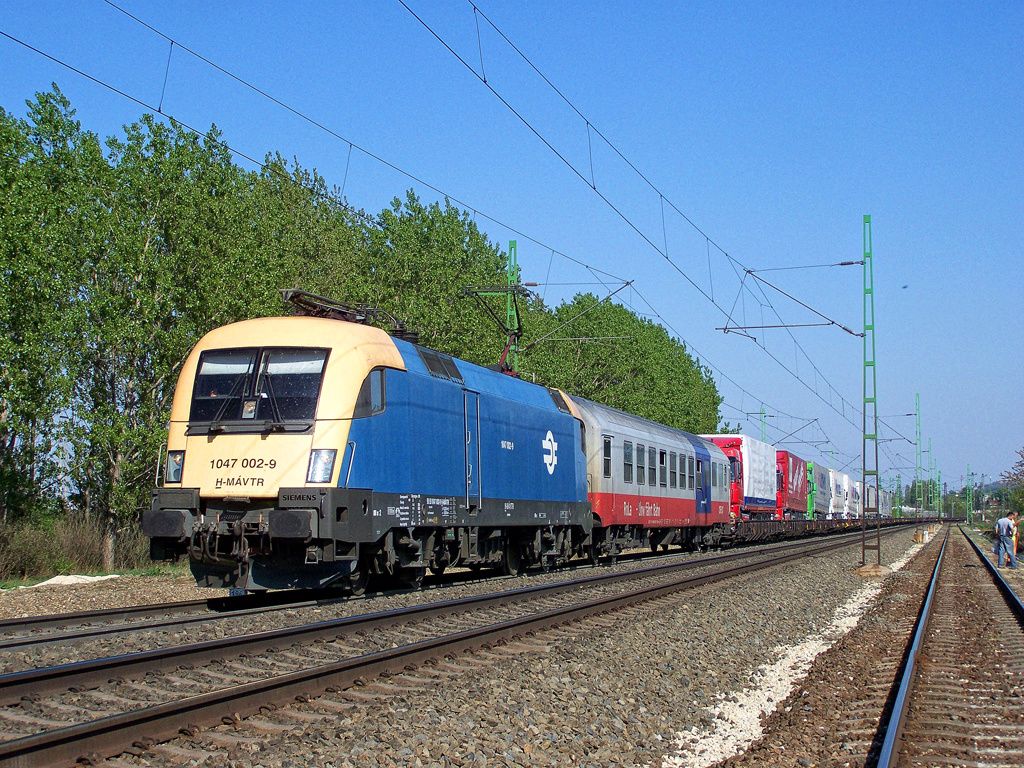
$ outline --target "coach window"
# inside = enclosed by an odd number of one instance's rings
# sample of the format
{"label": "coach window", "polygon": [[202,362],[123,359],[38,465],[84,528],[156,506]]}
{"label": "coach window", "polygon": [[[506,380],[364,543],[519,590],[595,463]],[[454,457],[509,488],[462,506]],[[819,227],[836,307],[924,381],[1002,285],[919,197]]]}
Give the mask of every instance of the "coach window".
{"label": "coach window", "polygon": [[662,487],[667,487],[667,451],[661,450],[659,456],[659,485]]}
{"label": "coach window", "polygon": [[657,449],[651,446],[648,450],[648,485],[654,487],[657,483],[656,471],[657,455]]}
{"label": "coach window", "polygon": [[695,490],[694,462],[694,457],[689,455],[688,460],[688,484],[689,490]]}
{"label": "coach window", "polygon": [[641,485],[645,484],[645,447],[641,444],[637,444],[636,468],[637,484]]}
{"label": "coach window", "polygon": [[711,484],[712,488],[717,488],[718,484],[718,477],[717,470],[718,468],[717,463],[713,462],[711,464]]}
{"label": "coach window", "polygon": [[702,460],[698,459],[696,461],[696,479],[697,487],[703,488],[704,484],[703,479],[703,464]]}
{"label": "coach window", "polygon": [[632,443],[628,441],[624,441],[623,446],[623,481],[627,483],[632,483],[633,479],[633,447]]}
{"label": "coach window", "polygon": [[674,452],[670,452],[669,459],[669,484],[670,488],[677,488],[677,454]]}
{"label": "coach window", "polygon": [[603,436],[603,476],[610,479],[612,471],[612,438],[609,436]]}

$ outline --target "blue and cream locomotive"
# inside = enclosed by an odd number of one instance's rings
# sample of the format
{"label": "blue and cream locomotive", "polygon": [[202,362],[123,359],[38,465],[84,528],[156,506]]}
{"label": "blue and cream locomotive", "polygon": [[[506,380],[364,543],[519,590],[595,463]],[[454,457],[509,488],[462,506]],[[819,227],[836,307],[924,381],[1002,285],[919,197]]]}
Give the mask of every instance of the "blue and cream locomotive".
{"label": "blue and cream locomotive", "polygon": [[303,306],[325,315],[253,319],[215,329],[202,338],[185,362],[173,399],[164,478],[142,520],[155,559],[186,555],[199,585],[257,589],[341,584],[359,593],[371,574],[391,575],[411,585],[419,582],[428,567],[437,573],[449,565],[499,566],[511,574],[530,564],[550,564],[589,554],[593,518],[588,498],[583,426],[563,394],[428,349],[367,324],[346,321],[323,300],[298,292],[285,292]]}

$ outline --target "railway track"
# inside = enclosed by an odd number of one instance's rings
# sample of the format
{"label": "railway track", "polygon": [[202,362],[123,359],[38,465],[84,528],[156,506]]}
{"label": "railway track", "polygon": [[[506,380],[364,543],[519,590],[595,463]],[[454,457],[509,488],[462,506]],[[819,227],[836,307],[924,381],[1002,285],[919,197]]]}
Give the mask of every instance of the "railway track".
{"label": "railway track", "polygon": [[[410,592],[406,587],[399,590],[376,590],[359,597],[351,596],[336,589],[279,591],[170,603],[37,616],[0,620],[0,653],[41,648],[52,649],[59,644],[80,643],[122,634],[171,630],[209,623],[260,617],[269,613],[321,608],[334,604]],[[487,582],[501,583],[516,577],[484,576],[466,570],[430,577],[419,591],[426,592],[451,586]],[[665,554],[638,552],[618,556],[617,564],[641,563],[653,557],[664,558]],[[736,550],[730,556],[741,557],[791,544],[774,543],[766,546],[762,544]],[[580,562],[559,570],[561,574],[586,571],[595,566]],[[101,643],[92,643],[93,652],[113,652]],[[11,671],[3,669],[3,658],[0,654],[0,671]],[[853,537],[856,533],[832,534]]]}
{"label": "railway track", "polygon": [[999,767],[1024,765],[1024,605],[982,551],[962,530],[948,533],[935,567],[933,577],[918,619],[889,716],[880,729],[884,736],[877,759],[878,768],[948,765]]}
{"label": "railway track", "polygon": [[[79,759],[119,754],[136,743],[142,750],[181,731],[245,717],[269,708],[409,670],[470,650],[490,648],[573,622],[648,600],[663,599],[682,590],[782,564],[800,557],[819,555],[856,543],[847,538],[786,545],[759,559],[738,553],[536,586],[505,593],[329,621],[257,634],[0,676],[0,766],[72,765]],[[286,728],[272,723],[264,728]]]}

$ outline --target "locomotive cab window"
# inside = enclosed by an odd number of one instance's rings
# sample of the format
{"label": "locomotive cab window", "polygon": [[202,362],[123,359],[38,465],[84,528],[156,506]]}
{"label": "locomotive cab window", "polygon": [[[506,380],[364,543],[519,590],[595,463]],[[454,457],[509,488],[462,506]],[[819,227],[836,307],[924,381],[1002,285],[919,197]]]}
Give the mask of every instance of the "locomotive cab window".
{"label": "locomotive cab window", "polygon": [[609,436],[603,436],[603,476],[606,478],[610,478],[612,473],[612,438]]}
{"label": "locomotive cab window", "polygon": [[201,354],[194,383],[189,423],[205,422],[215,425],[234,422],[240,429],[265,428],[268,423],[276,426],[292,422],[312,422],[315,418],[328,350],[311,348],[245,348],[205,351]]}
{"label": "locomotive cab window", "polygon": [[378,414],[385,410],[385,379],[384,370],[379,368],[371,371],[364,380],[357,397],[353,414],[353,418],[362,418]]}
{"label": "locomotive cab window", "polygon": [[632,483],[633,479],[633,444],[629,441],[624,441],[623,446],[623,480],[627,483]]}

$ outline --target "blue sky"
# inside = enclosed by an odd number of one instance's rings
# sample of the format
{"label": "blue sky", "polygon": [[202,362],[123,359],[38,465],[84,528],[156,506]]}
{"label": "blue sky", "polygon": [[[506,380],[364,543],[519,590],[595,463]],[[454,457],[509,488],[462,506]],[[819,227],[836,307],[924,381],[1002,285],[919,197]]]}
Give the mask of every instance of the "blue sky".
{"label": "blue sky", "polygon": [[[636,282],[614,297],[663,323],[711,367],[726,401],[722,416],[757,437],[760,418],[743,415],[766,409],[768,440],[776,441],[815,418],[791,439],[830,440],[836,466],[859,474],[862,341],[834,327],[751,331],[757,340],[715,330],[724,326],[821,321],[768,287],[760,294],[742,268],[763,270],[861,259],[863,214],[871,214],[875,273],[879,413],[890,426],[881,428],[883,486],[897,469],[906,483],[915,462],[913,417],[916,393],[920,393],[922,433],[949,488],[960,488],[967,465],[990,478],[1009,467],[1024,444],[1022,314],[1024,233],[1024,7],[1019,3],[483,2],[477,6],[576,108],[566,104],[465,0],[406,0],[407,5],[474,69],[472,73],[396,0],[335,3],[158,2],[125,0],[117,4],[169,37],[476,211],[479,225],[501,246],[516,238],[523,274],[551,304],[580,290],[605,295],[622,284],[607,275]],[[176,47],[167,70],[169,42],[100,0],[0,0],[0,29],[154,106],[199,129],[215,123],[236,151],[258,158],[275,151],[318,170],[355,205],[375,213],[411,186],[428,202],[439,194],[370,158],[286,111]],[[57,81],[85,127],[107,137],[139,118],[143,108],[0,37],[0,107],[23,116],[25,100]],[[759,276],[858,333],[862,328],[862,273],[858,266],[764,272]],[[811,460],[831,461],[821,445],[787,445]],[[496,96],[495,91],[566,159],[564,163]],[[598,131],[650,181],[645,183],[599,136]]]}

